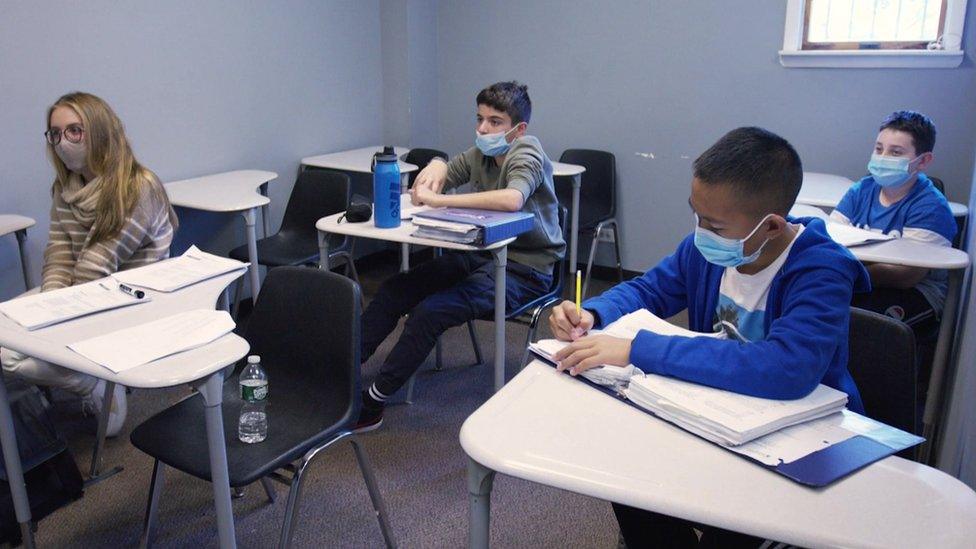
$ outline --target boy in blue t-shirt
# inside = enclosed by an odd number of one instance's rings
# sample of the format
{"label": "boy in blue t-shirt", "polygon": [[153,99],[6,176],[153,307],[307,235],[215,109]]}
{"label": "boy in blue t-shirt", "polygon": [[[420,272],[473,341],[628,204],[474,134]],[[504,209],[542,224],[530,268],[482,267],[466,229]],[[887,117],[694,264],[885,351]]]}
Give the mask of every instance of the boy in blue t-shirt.
{"label": "boy in blue t-shirt", "polygon": [[[673,253],[648,272],[583,303],[579,315],[573,302],[565,301],[552,310],[550,326],[556,338],[573,342],[555,355],[559,368],[575,375],[599,364],[634,365],[642,370],[763,398],[794,399],[808,395],[820,382],[848,393],[850,410],[863,412],[860,396],[847,368],[850,303],[853,292],[869,290],[867,271],[849,252],[830,238],[821,219],[787,217],[803,182],[800,157],[786,140],[761,128],[739,128],[728,133],[695,160],[689,202],[696,222],[695,231],[684,239]],[[703,530],[702,545],[729,547],[761,542],[746,536],[616,504],[613,508],[628,546],[695,546],[700,542],[693,529]],[[687,308],[690,329],[701,332],[727,332],[728,339],[673,337],[642,331],[632,341],[605,335],[585,335],[590,328],[602,328],[625,314],[644,308],[665,319]]]}
{"label": "boy in blue t-shirt", "polygon": [[[852,225],[865,229],[938,246],[949,247],[958,229],[946,199],[923,172],[932,162],[937,129],[930,119],[923,114],[911,111],[897,111],[888,116],[882,123],[868,167],[870,173],[851,187],[831,214],[831,221]],[[873,292],[855,296],[852,305],[885,314],[908,324],[918,333],[924,333],[936,324],[942,310],[947,290],[947,276],[946,271],[878,263],[866,265],[872,284]]]}

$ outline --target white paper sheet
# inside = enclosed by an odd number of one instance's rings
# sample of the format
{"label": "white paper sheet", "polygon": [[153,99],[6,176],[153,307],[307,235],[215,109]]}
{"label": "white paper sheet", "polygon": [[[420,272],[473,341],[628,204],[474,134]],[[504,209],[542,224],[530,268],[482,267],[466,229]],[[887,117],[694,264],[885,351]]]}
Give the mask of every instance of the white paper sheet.
{"label": "white paper sheet", "polygon": [[739,446],[729,446],[730,450],[750,457],[768,465],[775,466],[781,463],[790,463],[807,455],[848,439],[858,434],[843,427],[844,419],[848,411],[833,413],[825,417],[784,428]]}
{"label": "white paper sheet", "polygon": [[150,296],[139,299],[123,292],[118,287],[118,283],[109,278],[18,298],[0,304],[1,312],[28,330],[38,329],[89,314],[150,301]]}
{"label": "white paper sheet", "polygon": [[191,246],[183,255],[157,262],[147,266],[118,272],[113,276],[122,283],[168,293],[199,282],[230,272],[247,268],[249,264],[203,252],[195,246]]}
{"label": "white paper sheet", "polygon": [[845,224],[833,222],[826,222],[827,232],[834,241],[846,247],[849,247],[894,239],[893,236],[877,232],[867,230]]}
{"label": "white paper sheet", "polygon": [[211,342],[233,330],[235,323],[226,311],[202,309],[180,313],[151,322],[70,344],[69,348],[92,361],[118,373],[164,357],[201,346]]}

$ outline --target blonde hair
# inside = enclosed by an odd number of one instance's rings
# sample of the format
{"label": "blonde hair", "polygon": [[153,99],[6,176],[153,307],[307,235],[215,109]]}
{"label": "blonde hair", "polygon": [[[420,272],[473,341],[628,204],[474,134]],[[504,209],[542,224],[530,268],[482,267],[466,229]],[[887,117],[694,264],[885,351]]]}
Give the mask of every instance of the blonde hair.
{"label": "blonde hair", "polygon": [[[86,163],[90,171],[102,181],[90,243],[94,243],[116,237],[139,200],[141,191],[151,192],[157,203],[165,204],[174,230],[178,225],[177,217],[157,176],[138,162],[133,154],[121,121],[105,101],[94,95],[83,92],[72,92],[61,97],[48,109],[46,125],[50,129],[51,115],[57,107],[67,107],[74,111],[82,121],[86,151]],[[53,145],[47,143],[49,156],[57,172],[52,191],[58,194],[69,179],[70,171],[56,154]]]}

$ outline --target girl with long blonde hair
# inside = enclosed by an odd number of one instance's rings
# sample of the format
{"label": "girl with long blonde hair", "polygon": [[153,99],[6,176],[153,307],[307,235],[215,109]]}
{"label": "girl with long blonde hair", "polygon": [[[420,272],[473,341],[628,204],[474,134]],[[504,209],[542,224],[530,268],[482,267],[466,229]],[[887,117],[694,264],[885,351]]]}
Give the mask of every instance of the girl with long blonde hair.
{"label": "girl with long blonde hair", "polygon": [[[52,191],[51,223],[42,272],[42,292],[70,286],[102,278],[117,271],[145,265],[168,257],[174,231],[179,223],[158,177],[135,159],[121,122],[109,105],[97,96],[82,92],[73,92],[61,97],[48,109],[45,135],[48,154],[56,173]],[[58,387],[83,396],[85,403],[99,411],[104,385],[93,377],[56,366],[3,348],[0,357],[4,371],[36,384]],[[109,436],[116,435],[122,427],[126,410],[124,387],[116,386],[109,422]]]}

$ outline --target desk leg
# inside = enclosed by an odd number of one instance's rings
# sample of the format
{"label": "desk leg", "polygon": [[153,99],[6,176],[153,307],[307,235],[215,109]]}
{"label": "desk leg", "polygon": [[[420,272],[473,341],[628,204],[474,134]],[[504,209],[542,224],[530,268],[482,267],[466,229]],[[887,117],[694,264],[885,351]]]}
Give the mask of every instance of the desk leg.
{"label": "desk leg", "polygon": [[2,370],[0,370],[0,444],[2,444],[2,451],[16,518],[20,526],[24,547],[31,549],[35,548],[31,524],[31,514],[15,432],[9,400],[5,384],[3,380]]}
{"label": "desk leg", "polygon": [[944,385],[954,377],[948,370],[962,282],[965,269],[948,270],[948,289],[933,360],[932,369],[923,417],[923,435],[926,439],[921,452],[921,463],[934,463],[935,454],[934,449],[938,429],[941,425],[945,408],[943,401]]}
{"label": "desk leg", "polygon": [[[579,227],[579,209],[581,178],[581,174],[572,176],[572,199],[571,228],[570,257],[569,272],[575,272],[577,269],[577,258]],[[586,273],[587,277],[590,274]]]}
{"label": "desk leg", "polygon": [[469,457],[468,459],[467,478],[469,497],[469,549],[487,549],[489,545],[490,521],[490,498],[495,472],[483,466]]}
{"label": "desk leg", "polygon": [[205,417],[215,505],[217,518],[220,547],[223,549],[236,548],[234,521],[231,500],[224,428],[222,414],[222,397],[223,371],[221,370],[198,382],[197,387],[203,397],[205,405]]}
{"label": "desk leg", "polygon": [[249,270],[253,302],[256,302],[260,289],[260,265],[258,262],[258,258],[256,242],[256,231],[255,227],[257,212],[257,208],[252,208],[242,212],[246,225],[246,236],[250,266]]}
{"label": "desk leg", "polygon": [[320,257],[319,268],[325,270],[329,270],[330,267],[329,262],[329,255],[327,233],[321,231],[317,231],[318,243]]}
{"label": "desk leg", "polygon": [[495,269],[495,292],[494,315],[495,343],[494,376],[494,388],[496,392],[501,389],[505,382],[505,356],[506,282],[507,246],[491,250]]}
{"label": "desk leg", "polygon": [[[266,239],[270,234],[270,202],[262,207],[263,236]],[[259,186],[259,191],[262,196],[268,197],[268,181]]]}
{"label": "desk leg", "polygon": [[31,290],[34,286],[31,274],[31,268],[26,248],[26,229],[21,229],[23,230],[16,231],[15,234],[18,244],[26,290]]}
{"label": "desk leg", "polygon": [[[406,243],[402,243],[400,252],[401,254],[401,261],[400,272],[405,272],[409,271],[409,261],[410,245]],[[409,174],[401,173],[401,195],[407,193],[408,191]]]}

